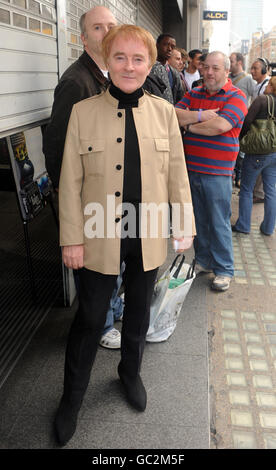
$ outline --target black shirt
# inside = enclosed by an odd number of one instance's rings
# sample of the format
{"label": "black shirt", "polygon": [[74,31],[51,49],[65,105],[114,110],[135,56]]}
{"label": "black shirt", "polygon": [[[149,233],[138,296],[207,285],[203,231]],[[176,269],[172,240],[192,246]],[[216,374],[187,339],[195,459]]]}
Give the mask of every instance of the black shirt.
{"label": "black shirt", "polygon": [[[139,236],[139,204],[141,201],[141,177],[140,156],[140,152],[137,134],[132,109],[134,107],[138,107],[138,99],[143,96],[144,93],[142,87],[132,93],[128,94],[118,88],[112,83],[109,90],[112,96],[119,101],[118,105],[118,109],[125,109],[125,132],[124,155],[124,169],[123,192],[123,203],[131,203],[134,207],[136,211],[136,236]],[[125,230],[129,229],[125,226]],[[127,215],[126,210],[124,215]]]}

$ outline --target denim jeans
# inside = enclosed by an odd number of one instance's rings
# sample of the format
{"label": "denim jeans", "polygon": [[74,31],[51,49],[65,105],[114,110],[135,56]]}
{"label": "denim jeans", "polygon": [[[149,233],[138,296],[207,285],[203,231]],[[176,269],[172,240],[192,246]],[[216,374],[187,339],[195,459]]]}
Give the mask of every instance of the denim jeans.
{"label": "denim jeans", "polygon": [[197,233],[194,243],[195,255],[196,261],[201,265],[206,268],[212,269],[216,275],[224,275],[232,278],[234,274],[234,266],[232,240],[232,233],[230,220],[231,214],[232,184],[232,180],[231,176],[225,176],[204,174],[195,172],[189,172],[189,175],[192,197]]}
{"label": "denim jeans", "polygon": [[265,193],[264,204],[264,218],[260,228],[265,234],[270,235],[273,233],[275,227],[276,217],[276,152],[265,156],[255,155],[246,155],[243,162],[241,181],[240,197],[239,202],[239,217],[235,225],[237,230],[248,233],[250,232],[252,207],[253,203],[253,192],[256,180],[260,173],[262,174],[264,193]]}
{"label": "denim jeans", "polygon": [[109,331],[114,327],[114,321],[118,321],[122,314],[123,316],[124,305],[123,300],[118,295],[122,282],[122,275],[125,267],[125,263],[122,263],[120,275],[117,277],[115,290],[114,288],[111,299],[109,308],[107,312],[106,321],[104,327],[103,334],[105,334]]}

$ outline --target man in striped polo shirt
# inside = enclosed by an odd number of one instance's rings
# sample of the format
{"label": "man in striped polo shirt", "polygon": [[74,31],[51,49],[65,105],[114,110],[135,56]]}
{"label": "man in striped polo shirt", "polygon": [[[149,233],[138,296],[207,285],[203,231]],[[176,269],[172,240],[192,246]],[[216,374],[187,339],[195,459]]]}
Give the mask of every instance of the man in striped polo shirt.
{"label": "man in striped polo shirt", "polygon": [[230,66],[229,58],[221,52],[216,51],[208,54],[204,64],[203,71],[204,85],[188,92],[176,106],[176,110],[180,124],[186,132],[184,136],[184,147],[192,194],[197,233],[194,245],[197,264],[197,272],[214,272],[215,276],[212,285],[213,290],[224,291],[228,289],[234,272],[231,223],[232,174],[239,149],[239,135],[247,110],[246,98],[244,93],[239,89],[233,86],[231,81],[228,77]]}

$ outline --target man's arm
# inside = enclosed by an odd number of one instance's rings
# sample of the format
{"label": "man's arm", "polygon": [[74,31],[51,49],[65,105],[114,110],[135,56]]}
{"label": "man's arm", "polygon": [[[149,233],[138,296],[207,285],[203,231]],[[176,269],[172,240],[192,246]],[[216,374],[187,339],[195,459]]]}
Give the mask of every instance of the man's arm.
{"label": "man's arm", "polygon": [[184,129],[192,133],[208,136],[214,136],[222,134],[229,131],[233,127],[227,120],[222,117],[218,116],[214,118],[204,122],[193,124],[187,125],[189,126],[184,126]]}
{"label": "man's arm", "polygon": [[246,97],[244,93],[240,90],[236,89],[236,92],[230,95],[228,99],[224,104],[218,115],[214,118],[208,121],[195,124],[184,126],[185,130],[201,135],[210,136],[215,136],[223,134],[229,132],[233,128],[241,128],[245,117],[247,113]]}
{"label": "man's arm", "polygon": [[52,181],[54,188],[58,188],[65,140],[69,120],[73,105],[82,99],[82,95],[81,90],[77,83],[70,80],[64,80],[58,84],[56,88],[50,123],[49,123],[44,132],[43,139],[43,150],[45,157],[46,168]]}
{"label": "man's arm", "polygon": [[188,109],[182,109],[178,107],[176,107],[176,112],[180,126],[184,127],[185,125],[189,124],[202,123],[206,121],[208,121],[217,117],[217,111],[219,111],[219,108],[213,109],[214,110],[191,111]]}

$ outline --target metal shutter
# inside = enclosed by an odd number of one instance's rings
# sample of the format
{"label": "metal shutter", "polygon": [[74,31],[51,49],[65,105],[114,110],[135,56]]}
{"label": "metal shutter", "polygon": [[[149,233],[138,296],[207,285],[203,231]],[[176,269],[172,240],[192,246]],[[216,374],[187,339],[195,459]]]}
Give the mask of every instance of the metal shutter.
{"label": "metal shutter", "polygon": [[48,117],[51,109],[53,91],[57,82],[57,72],[56,17],[55,0],[27,0],[13,0],[12,2],[6,1],[1,1],[0,16],[0,41],[1,45],[0,62],[0,135],[5,133],[6,129],[13,129],[34,122],[42,120]]}
{"label": "metal shutter", "polygon": [[137,21],[137,25],[141,26],[150,31],[155,40],[162,32],[162,4],[161,0],[141,0],[138,2]]}

